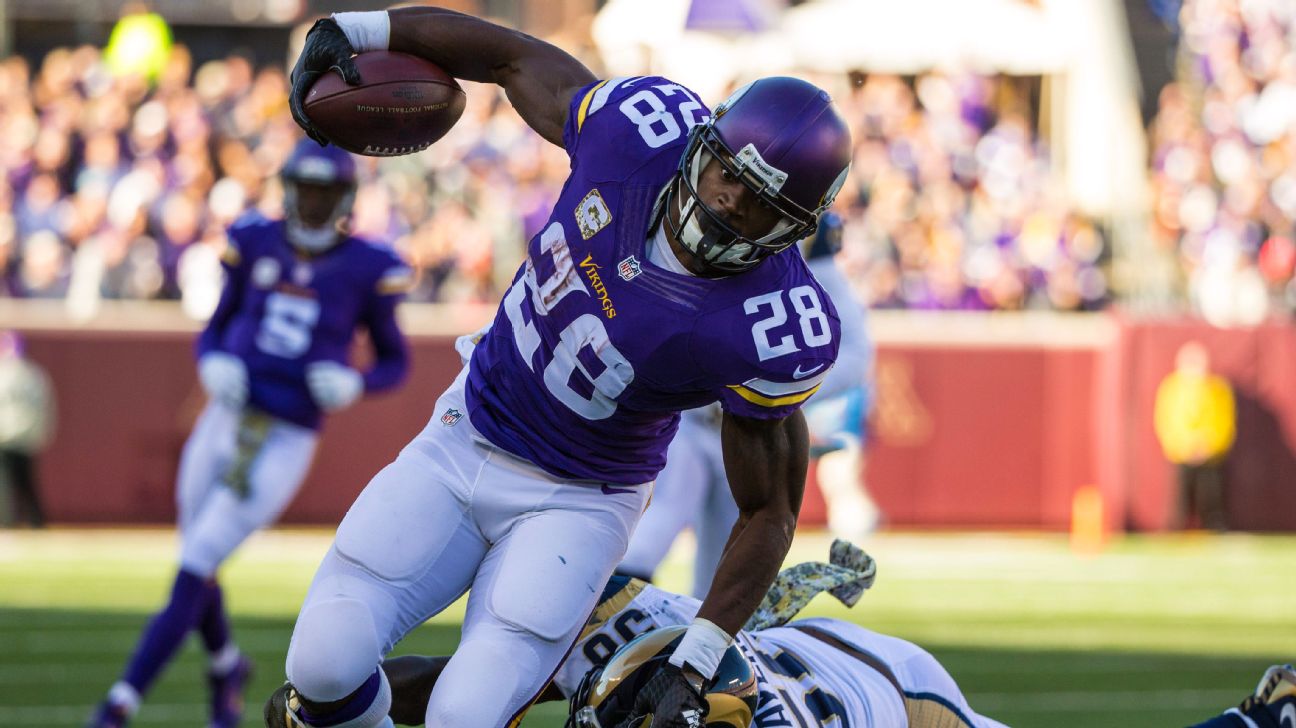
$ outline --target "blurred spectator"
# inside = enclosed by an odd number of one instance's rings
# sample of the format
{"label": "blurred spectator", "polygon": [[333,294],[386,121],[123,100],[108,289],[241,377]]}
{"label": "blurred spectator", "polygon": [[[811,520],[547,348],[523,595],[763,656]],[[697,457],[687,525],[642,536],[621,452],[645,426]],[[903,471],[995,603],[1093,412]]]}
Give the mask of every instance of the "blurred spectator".
{"label": "blurred spectator", "polygon": [[[209,313],[222,230],[247,206],[278,215],[280,186],[268,172],[279,167],[298,135],[286,109],[286,82],[282,68],[255,68],[238,55],[194,67],[184,46],[170,45],[166,29],[141,13],[116,29],[149,38],[149,53],[127,59],[125,40],[103,53],[89,47],[53,50],[33,72],[19,57],[0,60],[0,296],[68,296],[73,310],[89,314],[103,298],[180,298],[193,316]],[[1099,229],[1070,210],[1051,176],[1047,150],[1029,122],[1029,101],[1020,81],[937,71],[908,79],[887,75],[855,76],[849,89],[836,94],[854,129],[855,170],[837,204],[848,224],[842,266],[865,300],[874,306],[934,309],[1095,309],[1110,300],[1104,269],[1108,250]],[[463,118],[445,138],[421,154],[386,160],[364,159],[353,221],[356,233],[391,239],[417,270],[412,301],[494,301],[508,285],[529,239],[547,216],[568,168],[567,155],[530,132],[495,89],[465,82],[469,102]],[[129,65],[149,60],[148,71]]]}
{"label": "blurred spectator", "polygon": [[1069,208],[1050,172],[1048,151],[1027,120],[1028,102],[1010,81],[965,73],[930,72],[909,81],[890,75],[856,76],[852,89],[836,96],[853,128],[856,151],[852,174],[836,206],[847,221],[843,266],[870,305],[880,308],[999,310],[1034,308],[1089,310],[1103,307],[1110,298],[1104,266],[1108,248],[1098,229]]}
{"label": "blurred spectator", "polygon": [[1288,0],[1184,0],[1179,17],[1181,32],[1177,81],[1161,90],[1158,113],[1150,128],[1154,240],[1165,250],[1177,253],[1183,272],[1184,291],[1196,310],[1215,325],[1255,325],[1273,310],[1291,310],[1296,298],[1289,259],[1296,211],[1296,5]]}
{"label": "blurred spectator", "polygon": [[1224,498],[1225,462],[1233,444],[1236,431],[1234,398],[1231,387],[1225,379],[1210,372],[1209,354],[1201,342],[1191,341],[1182,346],[1176,354],[1175,369],[1159,384],[1155,404],[1155,430],[1166,458],[1176,468],[1177,504],[1172,528],[1186,528],[1195,514],[1201,527],[1224,531],[1228,524]]}
{"label": "blurred spectator", "polygon": [[0,479],[10,492],[12,521],[38,528],[44,526],[44,515],[41,507],[34,465],[36,454],[44,447],[52,431],[54,407],[49,379],[41,368],[23,357],[21,340],[15,332],[0,331]]}
{"label": "blurred spectator", "polygon": [[[91,47],[52,50],[32,72],[21,58],[0,59],[0,297],[67,297],[74,313],[89,316],[103,299],[182,299],[185,311],[198,318],[208,316],[221,287],[218,256],[224,245],[223,230],[249,206],[278,216],[282,189],[271,173],[280,166],[300,134],[287,113],[285,74],[281,68],[254,69],[244,58],[233,56],[194,67],[184,46],[171,46],[149,15],[139,15],[134,30],[158,38],[148,57],[165,54],[165,64],[148,71],[123,66],[128,43],[104,54]],[[528,239],[552,204],[567,168],[567,155],[530,132],[493,87],[465,83],[470,98],[465,118],[445,139],[423,154],[388,160],[364,159],[354,222],[356,233],[388,238],[415,263],[418,282],[412,299],[431,301],[494,301],[509,283]]]}

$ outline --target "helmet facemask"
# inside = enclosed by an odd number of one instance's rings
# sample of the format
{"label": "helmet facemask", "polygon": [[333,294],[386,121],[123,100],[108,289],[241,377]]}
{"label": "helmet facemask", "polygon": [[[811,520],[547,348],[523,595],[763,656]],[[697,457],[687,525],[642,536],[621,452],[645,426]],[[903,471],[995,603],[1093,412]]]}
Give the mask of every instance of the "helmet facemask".
{"label": "helmet facemask", "polygon": [[[342,223],[349,215],[353,204],[355,191],[353,186],[323,183],[286,176],[284,180],[285,233],[291,244],[307,253],[319,253],[335,245],[342,237]],[[340,192],[336,201],[322,221],[313,225],[302,217],[302,186],[321,189],[314,194],[329,194],[323,190]]]}
{"label": "helmet facemask", "polygon": [[[814,232],[819,212],[806,210],[779,193],[779,189],[787,176],[764,163],[754,146],[749,145],[736,154],[721,141],[711,124],[701,124],[693,128],[677,174],[667,191],[665,223],[678,241],[709,273],[728,274],[743,272]],[[767,233],[756,239],[746,237],[703,202],[698,190],[699,180],[704,169],[712,162],[720,164],[728,175],[741,181],[761,202],[778,213],[779,219]],[[672,208],[678,217],[676,222],[669,213]]]}

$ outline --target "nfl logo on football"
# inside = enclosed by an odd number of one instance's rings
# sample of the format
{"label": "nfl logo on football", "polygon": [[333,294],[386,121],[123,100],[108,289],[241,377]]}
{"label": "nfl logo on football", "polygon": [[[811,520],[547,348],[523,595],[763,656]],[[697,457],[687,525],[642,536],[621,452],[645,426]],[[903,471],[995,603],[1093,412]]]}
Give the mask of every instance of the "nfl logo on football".
{"label": "nfl logo on football", "polygon": [[448,408],[442,415],[440,419],[443,425],[448,427],[453,426],[459,422],[463,415],[463,413],[454,408]]}
{"label": "nfl logo on football", "polygon": [[642,269],[640,263],[633,254],[618,263],[618,273],[621,278],[626,281],[630,281],[641,273]]}

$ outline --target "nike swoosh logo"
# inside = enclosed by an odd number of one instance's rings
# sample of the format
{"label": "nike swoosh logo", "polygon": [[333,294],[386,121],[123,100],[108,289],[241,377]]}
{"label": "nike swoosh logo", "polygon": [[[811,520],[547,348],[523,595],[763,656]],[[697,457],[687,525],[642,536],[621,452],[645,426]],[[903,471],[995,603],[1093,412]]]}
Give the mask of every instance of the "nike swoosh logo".
{"label": "nike swoosh logo", "polygon": [[1296,728],[1296,703],[1289,703],[1283,706],[1280,716],[1280,723],[1283,728]]}
{"label": "nike swoosh logo", "polygon": [[799,364],[792,374],[794,379],[801,379],[806,377],[823,368],[824,364],[821,364],[803,372]]}
{"label": "nike swoosh logo", "polygon": [[623,494],[634,493],[636,489],[626,488],[618,488],[612,487],[607,484],[603,484],[601,487],[602,493],[608,495]]}

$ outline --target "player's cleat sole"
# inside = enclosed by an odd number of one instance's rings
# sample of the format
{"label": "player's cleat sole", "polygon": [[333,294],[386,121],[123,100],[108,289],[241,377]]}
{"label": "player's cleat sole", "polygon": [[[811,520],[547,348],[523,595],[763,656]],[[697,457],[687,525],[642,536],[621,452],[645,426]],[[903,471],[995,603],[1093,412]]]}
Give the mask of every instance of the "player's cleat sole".
{"label": "player's cleat sole", "polygon": [[253,672],[253,663],[245,656],[241,656],[232,671],[223,676],[209,674],[208,678],[211,698],[211,720],[208,728],[238,728],[245,707],[244,692]]}
{"label": "player's cleat sole", "polygon": [[105,701],[98,706],[92,719],[86,724],[86,728],[124,728],[128,723],[128,716],[126,710],[107,701]]}
{"label": "player's cleat sole", "polygon": [[1228,710],[1218,718],[1199,725],[1202,727],[1224,725],[1226,720],[1229,725],[1244,725],[1250,728],[1296,728],[1296,670],[1290,665],[1273,665],[1264,673],[1253,694],[1249,696],[1237,707]]}
{"label": "player's cleat sole", "polygon": [[265,704],[263,714],[264,723],[266,728],[309,728],[296,717],[295,711],[298,706],[298,701],[295,690],[289,682],[285,683],[275,690]]}

